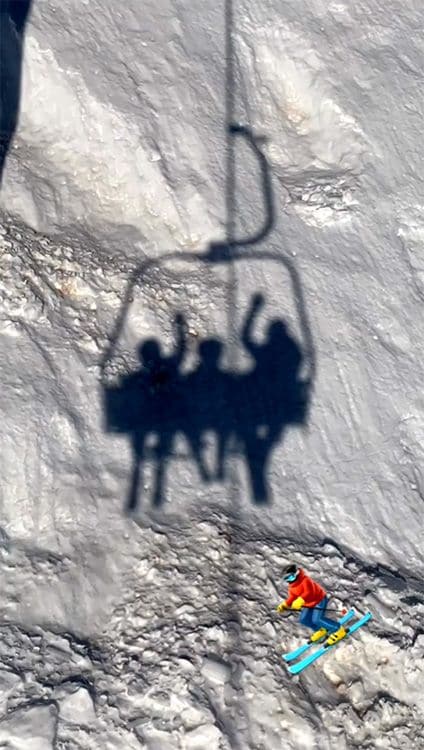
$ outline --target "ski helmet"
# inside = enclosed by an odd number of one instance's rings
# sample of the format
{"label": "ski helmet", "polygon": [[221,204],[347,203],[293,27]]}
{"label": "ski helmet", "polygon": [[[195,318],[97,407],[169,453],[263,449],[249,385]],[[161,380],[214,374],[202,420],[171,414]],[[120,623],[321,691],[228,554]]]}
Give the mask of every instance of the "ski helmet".
{"label": "ski helmet", "polygon": [[284,568],[283,573],[283,578],[285,582],[291,583],[295,581],[298,575],[299,571],[299,569],[297,565],[293,563],[291,563]]}

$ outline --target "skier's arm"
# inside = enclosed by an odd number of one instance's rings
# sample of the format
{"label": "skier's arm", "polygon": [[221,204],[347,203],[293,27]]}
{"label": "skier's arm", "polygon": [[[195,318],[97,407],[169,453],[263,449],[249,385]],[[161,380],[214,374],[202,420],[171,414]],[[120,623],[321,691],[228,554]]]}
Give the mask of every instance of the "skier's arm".
{"label": "skier's arm", "polygon": [[285,605],[286,603],[287,607],[291,607],[292,603],[297,599],[296,595],[290,594],[289,592],[289,594],[286,600],[285,601]]}
{"label": "skier's arm", "polygon": [[279,613],[291,608],[291,606],[292,602],[297,598],[289,593],[287,598],[286,600],[281,602],[276,608]]}
{"label": "skier's arm", "polygon": [[313,591],[314,587],[312,579],[305,576],[303,583],[302,592],[302,596],[291,597],[291,608],[297,610],[302,609],[308,600],[313,595]]}
{"label": "skier's arm", "polygon": [[301,595],[297,594],[289,594],[285,603],[290,607],[298,610],[302,608],[305,604],[313,590],[313,585],[312,580],[305,576],[303,580],[301,591]]}
{"label": "skier's arm", "polygon": [[299,596],[292,602],[291,607],[291,608],[295,610],[299,610],[302,609],[305,604],[305,600],[301,597]]}
{"label": "skier's arm", "polygon": [[293,598],[295,597],[290,597],[285,601],[281,602],[277,607],[277,611],[281,613],[282,612],[288,609],[301,610],[305,604],[305,600],[301,597]]}

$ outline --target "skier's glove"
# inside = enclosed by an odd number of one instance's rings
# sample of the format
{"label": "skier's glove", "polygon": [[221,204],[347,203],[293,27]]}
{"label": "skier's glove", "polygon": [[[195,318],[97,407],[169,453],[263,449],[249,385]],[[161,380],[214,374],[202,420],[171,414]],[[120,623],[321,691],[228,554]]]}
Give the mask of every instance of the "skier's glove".
{"label": "skier's glove", "polygon": [[298,597],[298,598],[294,600],[291,606],[292,609],[296,610],[300,610],[305,605],[305,601],[302,597]]}
{"label": "skier's glove", "polygon": [[289,609],[288,604],[287,606],[286,602],[282,602],[276,607],[277,612],[281,613],[286,610]]}

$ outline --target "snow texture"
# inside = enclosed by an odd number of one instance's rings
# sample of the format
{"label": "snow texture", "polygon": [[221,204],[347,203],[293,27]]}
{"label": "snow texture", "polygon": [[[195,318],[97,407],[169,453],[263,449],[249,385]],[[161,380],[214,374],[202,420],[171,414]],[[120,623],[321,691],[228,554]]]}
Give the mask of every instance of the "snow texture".
{"label": "snow texture", "polygon": [[[1,3],[2,40],[13,90],[2,115],[0,220],[0,410],[2,421],[0,505],[0,746],[21,750],[280,750],[415,749],[424,748],[424,474],[424,348],[422,332],[424,288],[424,191],[422,177],[424,6],[413,0],[362,0],[354,3],[313,0],[218,3],[140,0],[22,0],[20,20],[10,21],[10,3]],[[351,604],[374,613],[371,624],[298,677],[289,677],[280,655],[305,637],[300,627],[274,612],[286,589],[281,585],[281,567],[293,558],[333,594],[332,607]],[[157,356],[159,342],[168,360],[156,370],[145,404],[135,404],[134,387],[150,378],[138,359]]]}

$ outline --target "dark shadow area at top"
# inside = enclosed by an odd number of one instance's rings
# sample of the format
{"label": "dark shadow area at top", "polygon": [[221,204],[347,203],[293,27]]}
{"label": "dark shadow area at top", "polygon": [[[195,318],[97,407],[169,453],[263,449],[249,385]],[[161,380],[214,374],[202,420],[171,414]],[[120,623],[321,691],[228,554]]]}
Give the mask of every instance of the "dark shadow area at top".
{"label": "dark shadow area at top", "polygon": [[25,28],[31,6],[31,0],[0,0],[0,186],[1,186],[4,164],[17,126],[20,100],[22,59]]}
{"label": "dark shadow area at top", "polygon": [[[129,283],[118,320],[102,361],[104,409],[107,431],[128,435],[132,444],[133,466],[127,504],[128,512],[136,510],[143,484],[143,465],[149,458],[154,468],[151,502],[157,506],[164,501],[166,493],[166,467],[174,452],[174,441],[177,434],[183,435],[189,447],[189,456],[195,463],[203,482],[226,480],[228,455],[241,455],[245,461],[254,503],[266,503],[269,499],[267,472],[273,448],[281,441],[288,426],[305,424],[315,368],[312,340],[298,274],[292,262],[282,254],[251,248],[268,235],[274,221],[274,205],[269,167],[261,146],[262,139],[256,139],[249,128],[231,125],[230,136],[244,136],[259,162],[265,216],[262,225],[255,234],[242,240],[213,244],[203,253],[176,252],[140,264]],[[107,365],[112,359],[136,289],[146,281],[150,271],[174,259],[189,263],[226,264],[244,260],[276,263],[285,274],[289,274],[303,338],[302,344],[292,335],[282,317],[269,320],[264,339],[259,342],[255,334],[255,324],[265,300],[259,293],[252,297],[249,308],[238,332],[239,345],[251,355],[253,363],[248,372],[237,372],[223,368],[222,361],[228,342],[215,337],[197,342],[197,366],[189,372],[182,372],[187,349],[186,321],[180,312],[174,317],[174,353],[165,356],[160,339],[150,338],[142,341],[138,349],[139,367],[112,384],[105,375]],[[205,457],[205,435],[212,436],[214,446],[213,459]],[[301,376],[301,369],[307,370],[307,376]]]}

